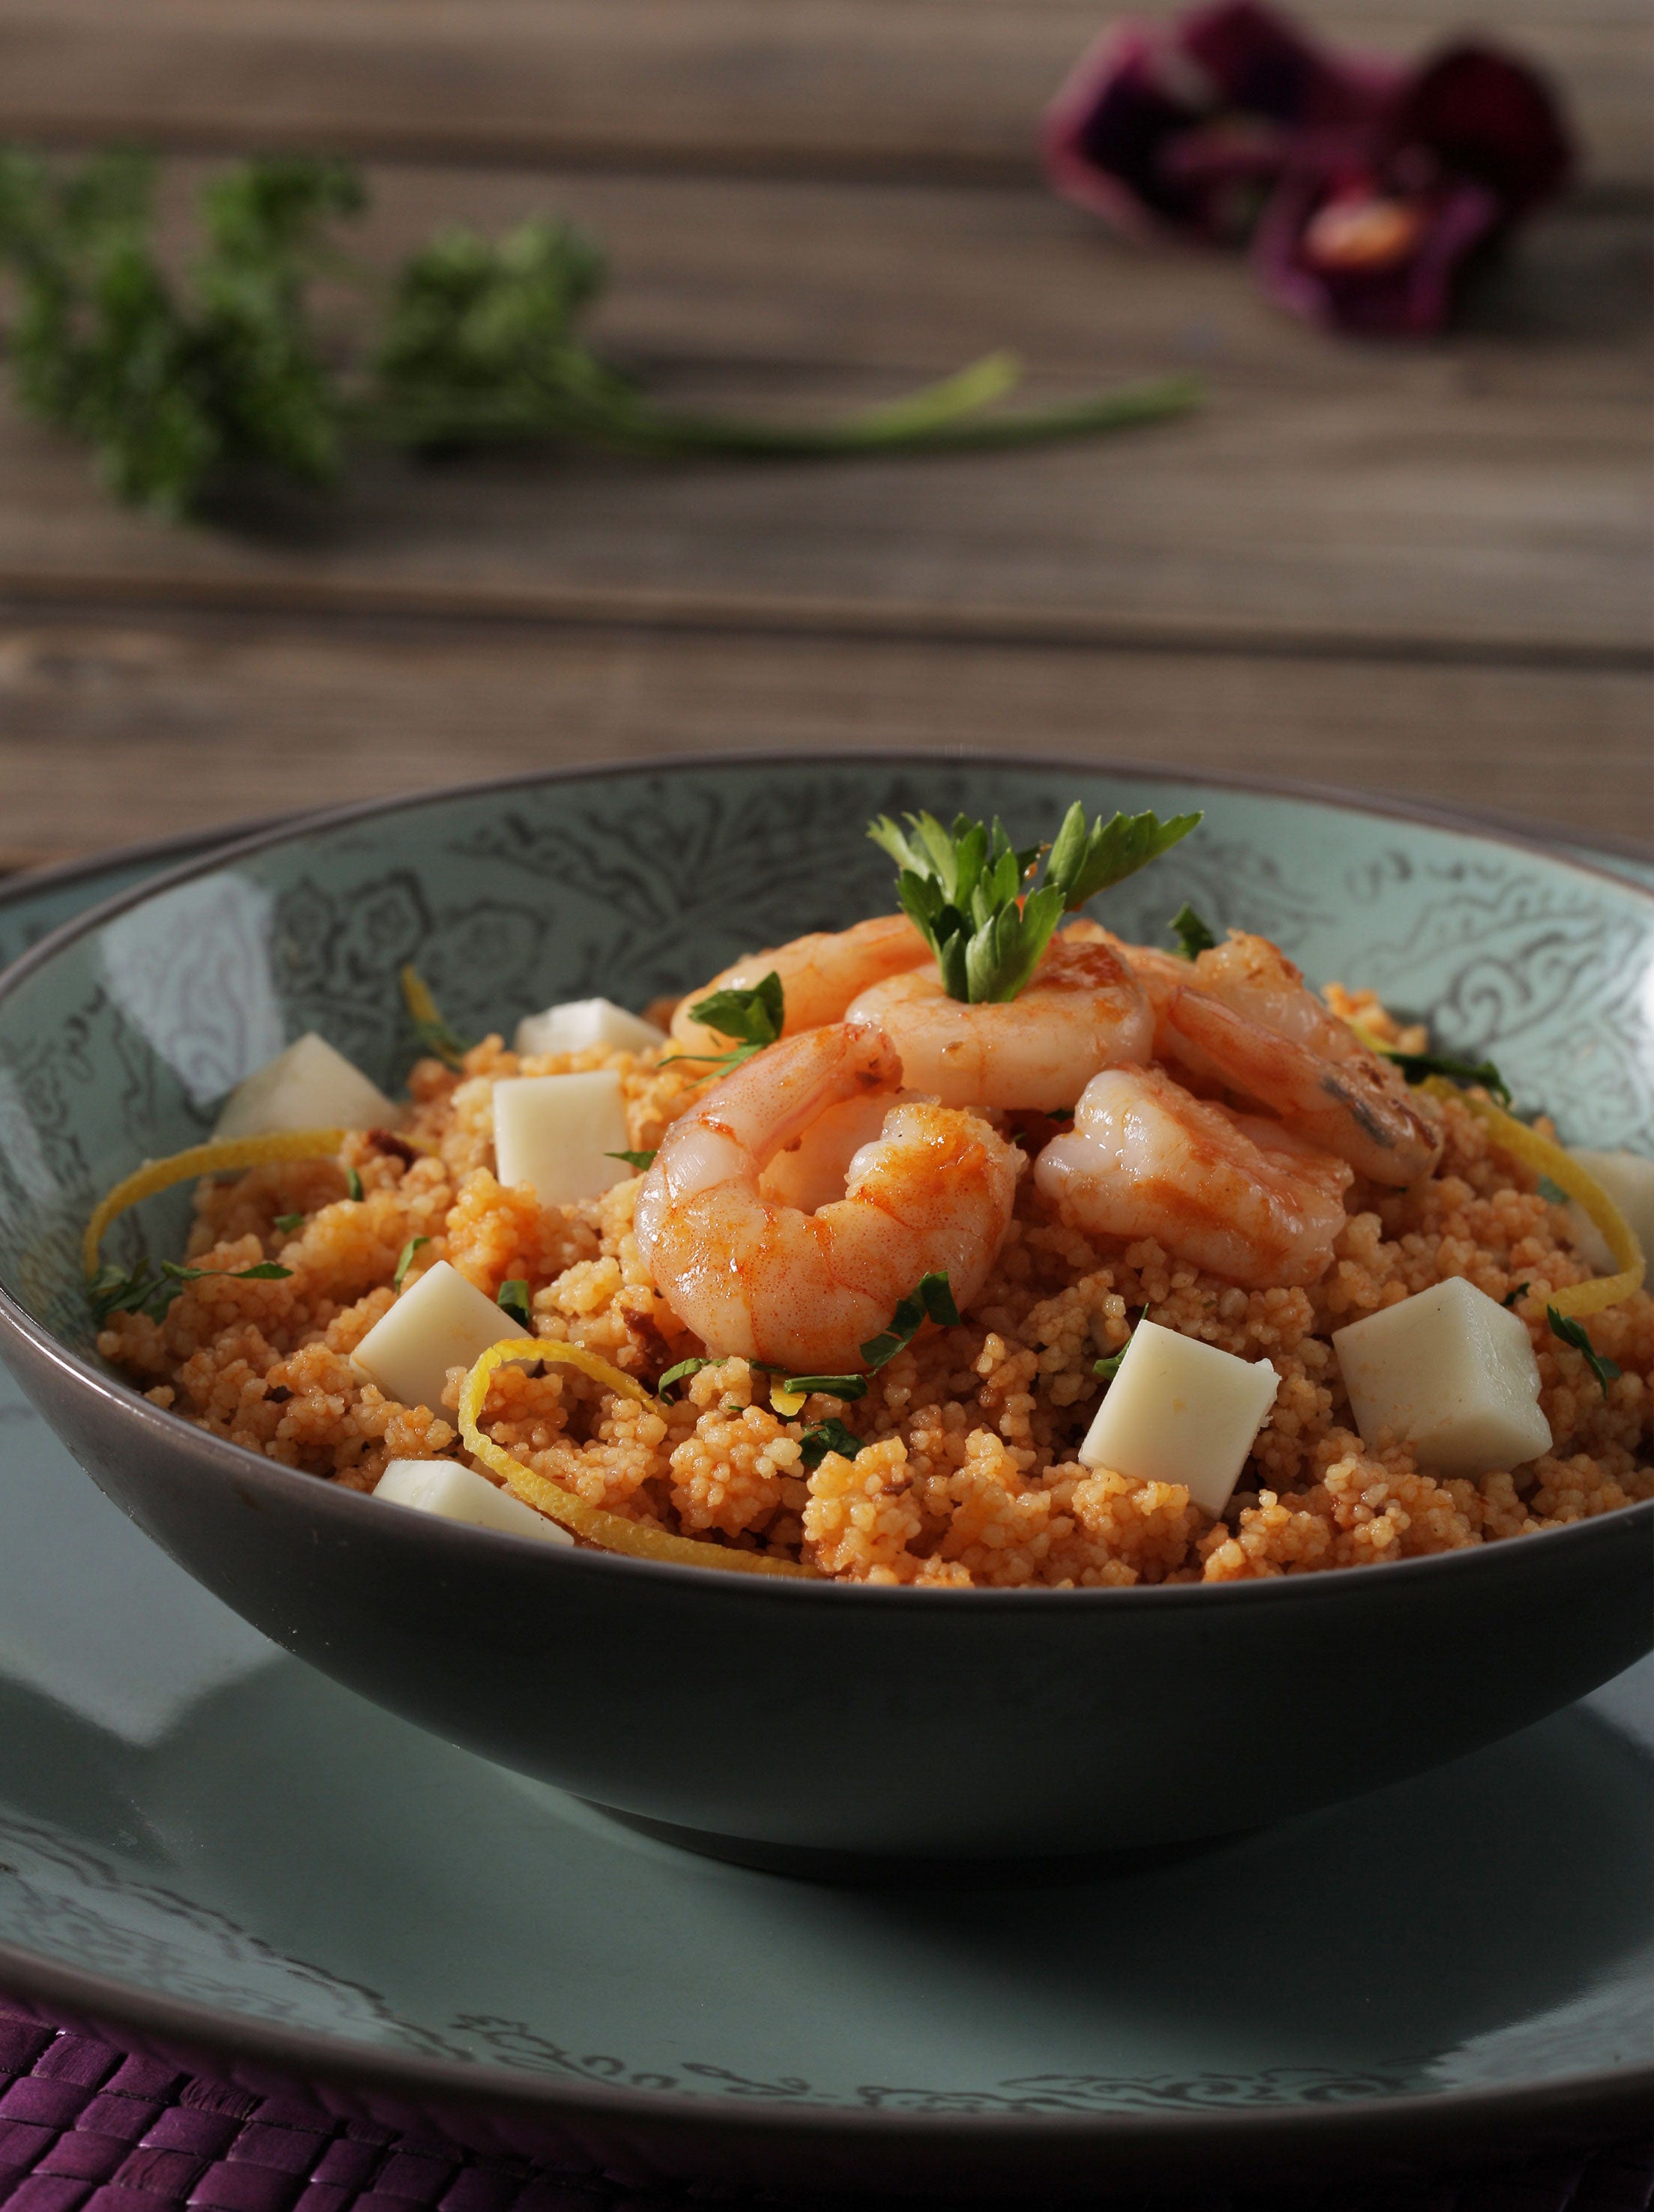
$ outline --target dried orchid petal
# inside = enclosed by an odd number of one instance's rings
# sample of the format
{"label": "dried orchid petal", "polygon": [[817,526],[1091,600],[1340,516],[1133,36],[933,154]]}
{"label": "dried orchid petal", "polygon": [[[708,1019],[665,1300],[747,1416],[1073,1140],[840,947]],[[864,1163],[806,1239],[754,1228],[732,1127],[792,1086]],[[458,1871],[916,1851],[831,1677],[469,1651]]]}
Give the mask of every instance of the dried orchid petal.
{"label": "dried orchid petal", "polygon": [[1047,169],[1059,191],[1135,236],[1173,233],[1216,244],[1252,242],[1253,263],[1268,295],[1293,313],[1329,326],[1371,333],[1416,334],[1438,328],[1451,311],[1464,271],[1474,258],[1562,185],[1572,165],[1572,145],[1554,99],[1542,80],[1522,61],[1480,42],[1461,41],[1416,68],[1328,52],[1255,0],[1225,0],[1163,26],[1122,22],[1084,56],[1047,113],[1043,142]]}

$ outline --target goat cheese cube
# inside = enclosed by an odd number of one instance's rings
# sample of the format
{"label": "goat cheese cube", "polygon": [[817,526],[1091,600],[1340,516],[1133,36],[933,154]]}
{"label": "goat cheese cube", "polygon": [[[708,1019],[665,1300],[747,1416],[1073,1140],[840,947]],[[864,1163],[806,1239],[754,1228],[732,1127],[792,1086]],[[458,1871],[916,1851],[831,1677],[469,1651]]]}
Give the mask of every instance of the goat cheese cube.
{"label": "goat cheese cube", "polygon": [[[1600,1152],[1575,1148],[1571,1156],[1600,1184],[1638,1238],[1646,1258],[1654,1265],[1654,1162],[1629,1152]],[[1600,1231],[1577,1200],[1566,1208],[1569,1226],[1578,1254],[1599,1273],[1615,1273],[1618,1265]]]}
{"label": "goat cheese cube", "polygon": [[625,1163],[606,1156],[627,1148],[628,1132],[619,1073],[612,1069],[579,1073],[499,1079],[493,1087],[496,1173],[502,1185],[530,1184],[543,1205],[563,1204],[598,1195],[635,1172]]}
{"label": "goat cheese cube", "polygon": [[558,1004],[519,1022],[515,1036],[515,1050],[520,1054],[565,1054],[597,1048],[640,1052],[665,1042],[665,1031],[606,999],[601,997]]}
{"label": "goat cheese cube", "polygon": [[471,1468],[448,1460],[397,1460],[388,1463],[373,1494],[380,1498],[446,1519],[568,1547],[575,1541],[569,1532],[506,1490],[498,1487]]}
{"label": "goat cheese cube", "polygon": [[469,1369],[490,1346],[522,1335],[520,1326],[446,1261],[438,1261],[407,1287],[357,1346],[351,1364],[387,1396],[409,1406],[441,1407],[448,1369],[458,1366]]}
{"label": "goat cheese cube", "polygon": [[212,1133],[216,1140],[274,1133],[331,1127],[362,1128],[395,1124],[398,1110],[364,1074],[313,1030],[305,1035],[242,1082],[228,1097]]}
{"label": "goat cheese cube", "polygon": [[1108,1468],[1135,1480],[1183,1484],[1195,1504],[1214,1517],[1223,1511],[1279,1387],[1279,1376],[1268,1361],[1251,1363],[1156,1323],[1140,1322],[1077,1456],[1087,1467]]}
{"label": "goat cheese cube", "polygon": [[1411,1444],[1420,1466],[1439,1474],[1474,1477],[1492,1470],[1508,1471],[1551,1449],[1551,1429],[1539,1405],[1540,1374],[1527,1328],[1519,1318],[1462,1279],[1451,1279],[1334,1332],[1333,1340],[1359,1433],[1371,1444],[1383,1428]]}

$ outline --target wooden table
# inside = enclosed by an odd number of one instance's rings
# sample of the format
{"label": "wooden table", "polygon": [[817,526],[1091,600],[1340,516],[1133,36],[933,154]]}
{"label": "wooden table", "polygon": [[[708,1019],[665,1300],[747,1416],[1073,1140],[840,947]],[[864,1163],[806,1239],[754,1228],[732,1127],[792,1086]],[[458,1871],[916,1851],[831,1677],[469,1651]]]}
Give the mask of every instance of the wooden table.
{"label": "wooden table", "polygon": [[[355,152],[373,164],[368,251],[388,256],[449,218],[499,226],[530,210],[562,210],[602,238],[615,274],[595,334],[671,399],[806,412],[882,398],[1005,343],[1024,355],[1039,398],[1191,364],[1210,381],[1199,418],[1098,443],[1002,456],[799,465],[490,457],[434,466],[367,457],[334,505],[229,534],[168,528],[110,505],[75,449],[0,413],[0,860],[12,866],[259,812],[575,760],[750,746],[1006,745],[1276,775],[1520,812],[1557,824],[1646,838],[1654,826],[1651,746],[1647,12],[1644,0],[1503,0],[1481,15],[1554,68],[1587,149],[1580,185],[1521,245],[1450,339],[1408,348],[1333,342],[1272,312],[1231,261],[1126,246],[1045,191],[1030,150],[1035,117],[1100,15],[1078,0],[0,0],[0,133],[68,147],[136,136],[178,152],[182,179],[223,152],[302,143]],[[1450,27],[1440,0],[1310,10],[1331,33],[1415,52]]]}

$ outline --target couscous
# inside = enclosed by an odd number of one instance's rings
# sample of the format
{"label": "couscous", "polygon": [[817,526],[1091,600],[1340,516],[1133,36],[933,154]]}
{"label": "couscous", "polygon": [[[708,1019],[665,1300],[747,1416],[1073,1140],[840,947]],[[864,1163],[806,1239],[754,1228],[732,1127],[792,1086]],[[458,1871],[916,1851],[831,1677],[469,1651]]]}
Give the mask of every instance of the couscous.
{"label": "couscous", "polygon": [[[590,1540],[622,1523],[679,1558],[937,1589],[1214,1582],[1400,1560],[1546,1529],[1653,1497],[1654,1315],[1634,1238],[1591,1178],[1554,1188],[1535,1162],[1563,1159],[1547,1122],[1517,1125],[1491,1103],[1487,1068],[1417,1086],[1428,1040],[1359,990],[1312,993],[1273,945],[1238,932],[1219,945],[1185,911],[1182,953],[1122,944],[1085,918],[1012,942],[1040,895],[1026,854],[976,912],[927,894],[916,823],[902,853],[903,912],[756,956],[653,1018],[552,1009],[508,1048],[502,1036],[417,1061],[392,1122],[349,1130],[329,1157],[277,1158],[200,1181],[187,1259],[159,1295],[105,1290],[99,1348],[159,1405],[248,1449],[348,1488],[371,1492],[394,1462],[451,1459]],[[1414,1408],[1368,1321],[1448,1284],[1463,1286],[1429,1316],[1432,1346],[1464,1322],[1505,1395],[1483,1407]],[[386,1385],[405,1347],[380,1326],[423,1285],[429,1307],[449,1283],[481,1334],[410,1403]],[[997,927],[995,996],[962,988],[958,913],[971,945]],[[1225,1357],[1185,1405],[1173,1338]],[[549,1197],[564,1170],[594,1186]],[[987,875],[1006,848],[984,831]]]}

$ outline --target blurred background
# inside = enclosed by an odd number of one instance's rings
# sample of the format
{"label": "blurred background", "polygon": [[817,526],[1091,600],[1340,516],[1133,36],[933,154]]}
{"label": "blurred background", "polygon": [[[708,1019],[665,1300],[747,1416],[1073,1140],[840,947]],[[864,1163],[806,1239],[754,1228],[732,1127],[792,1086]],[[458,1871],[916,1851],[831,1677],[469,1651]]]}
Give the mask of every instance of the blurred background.
{"label": "blurred background", "polygon": [[[612,268],[590,336],[665,400],[786,416],[872,404],[1008,345],[1041,399],[1181,367],[1207,379],[1201,413],[1116,438],[1020,453],[812,463],[504,453],[434,461],[366,454],[332,498],[251,508],[218,526],[168,525],[112,502],[79,448],[0,403],[0,858],[11,869],[266,813],[566,763],[730,749],[908,745],[1040,750],[1291,778],[1524,817],[1557,830],[1645,843],[1654,833],[1651,716],[1650,15],[1645,0],[1487,0],[1478,25],[1543,66],[1565,99],[1582,152],[1576,182],[1521,235],[1447,336],[1420,343],[1355,342],[1291,320],[1260,297],[1243,260],[1124,242],[1049,190],[1035,149],[1041,110],[1107,16],[1085,0],[0,0],[0,137],[69,150],[138,140],[168,153],[167,207],[226,155],[298,148],[357,156],[374,195],[360,250],[386,264],[447,220],[495,229],[530,212],[562,212],[597,235]],[[1449,0],[1314,1],[1299,16],[1331,37],[1413,53],[1463,25]]]}

